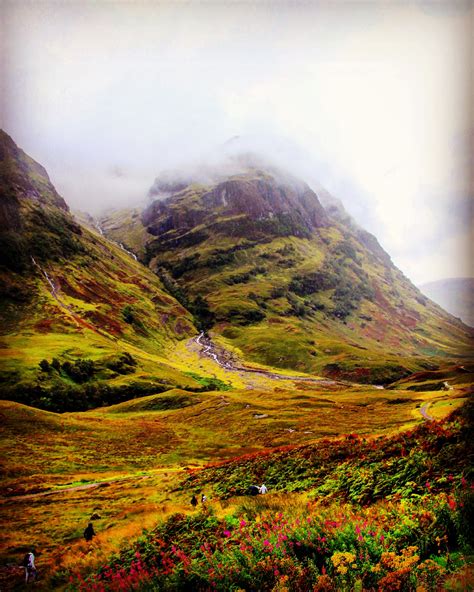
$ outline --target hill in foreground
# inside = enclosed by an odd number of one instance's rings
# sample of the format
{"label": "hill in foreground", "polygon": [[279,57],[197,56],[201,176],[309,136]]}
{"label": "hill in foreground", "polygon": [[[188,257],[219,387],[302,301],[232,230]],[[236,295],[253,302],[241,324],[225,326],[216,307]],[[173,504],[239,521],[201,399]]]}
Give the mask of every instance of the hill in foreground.
{"label": "hill in foreground", "polygon": [[[473,582],[465,561],[474,548],[474,532],[472,527],[473,497],[471,486],[473,451],[471,403],[444,421],[427,423],[410,432],[386,438],[364,440],[354,434],[336,442],[328,440],[305,446],[246,457],[195,472],[181,486],[187,493],[205,491],[212,501],[198,511],[176,514],[143,535],[86,578],[73,576],[69,590],[120,590],[120,586],[139,591],[185,590],[306,591],[355,591],[468,590]],[[231,498],[217,511],[216,498],[245,492],[248,486],[262,481],[268,484],[270,493],[264,496]]]}

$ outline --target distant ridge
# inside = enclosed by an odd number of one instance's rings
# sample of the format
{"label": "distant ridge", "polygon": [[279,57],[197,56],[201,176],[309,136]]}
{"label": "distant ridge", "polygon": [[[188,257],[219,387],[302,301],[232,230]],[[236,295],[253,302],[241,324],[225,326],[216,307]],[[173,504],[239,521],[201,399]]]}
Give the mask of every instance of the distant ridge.
{"label": "distant ridge", "polygon": [[467,325],[474,327],[474,278],[448,278],[423,284],[419,287],[425,295],[438,304],[447,311],[459,318]]}

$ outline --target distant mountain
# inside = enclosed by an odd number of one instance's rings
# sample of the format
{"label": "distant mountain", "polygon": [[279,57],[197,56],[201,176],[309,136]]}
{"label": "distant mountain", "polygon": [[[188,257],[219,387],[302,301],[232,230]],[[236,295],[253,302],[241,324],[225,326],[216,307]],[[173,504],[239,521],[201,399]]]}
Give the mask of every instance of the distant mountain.
{"label": "distant mountain", "polygon": [[428,297],[454,316],[458,317],[469,326],[474,327],[474,278],[451,278],[430,282],[420,286],[420,290]]}
{"label": "distant mountain", "polygon": [[430,369],[445,359],[462,360],[470,353],[473,331],[423,296],[394,265],[375,237],[362,229],[345,213],[342,203],[320,189],[313,191],[305,182],[246,152],[224,167],[211,166],[158,178],[150,189],[147,206],[130,210],[115,210],[97,220],[79,212],[74,219],[64,199],[57,193],[44,168],[18,148],[9,135],[0,133],[0,223],[0,325],[3,359],[0,371],[0,392],[5,396],[51,409],[85,408],[162,390],[171,386],[201,387],[188,367],[177,366],[173,355],[178,341],[206,330],[233,355],[277,368],[285,368],[358,382],[389,383],[419,370]]}
{"label": "distant mountain", "polygon": [[394,265],[375,237],[356,225],[338,200],[320,190],[321,198],[303,181],[263,162],[251,154],[243,154],[235,165],[210,168],[193,175],[182,171],[157,178],[149,193],[150,203],[139,215],[123,212],[123,224],[117,214],[102,216],[102,228],[113,225],[115,239],[131,246],[139,237],[141,260],[157,273],[170,293],[176,296],[214,336],[257,362],[361,382],[389,382],[414,370],[433,366],[435,357],[463,357],[471,345],[472,333],[466,326],[430,302]]}
{"label": "distant mountain", "polygon": [[[179,340],[197,333],[191,314],[165,290],[157,276],[118,246],[77,222],[72,216],[66,203],[53,186],[44,168],[23,152],[5,132],[0,131],[0,328],[1,341],[0,396],[23,396],[25,403],[43,399],[42,407],[56,409],[67,388],[80,400],[76,407],[87,407],[93,397],[95,406],[103,401],[89,384],[88,378],[93,375],[105,398],[126,397],[128,383],[135,382],[135,392],[139,394],[141,388],[163,390],[163,383],[185,385],[190,379],[166,363],[166,353]],[[86,216],[84,220],[93,229],[93,221]],[[162,356],[161,361],[149,356]],[[40,369],[41,359],[46,361]]]}

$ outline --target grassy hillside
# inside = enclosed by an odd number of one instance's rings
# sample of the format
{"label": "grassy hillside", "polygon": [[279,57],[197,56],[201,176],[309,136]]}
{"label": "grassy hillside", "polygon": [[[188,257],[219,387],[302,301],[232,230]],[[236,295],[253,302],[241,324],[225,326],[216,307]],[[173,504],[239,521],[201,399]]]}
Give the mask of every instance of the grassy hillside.
{"label": "grassy hillside", "polygon": [[192,317],[187,310],[165,291],[157,277],[116,245],[78,224],[71,216],[64,201],[56,192],[43,168],[18,148],[3,131],[0,137],[1,213],[0,254],[0,389],[2,396],[53,410],[82,409],[154,392],[159,392],[176,385],[199,389],[201,384],[168,361],[168,353],[178,341],[196,333]]}
{"label": "grassy hillside", "polygon": [[[465,405],[472,395],[471,331],[428,300],[395,268],[374,237],[357,228],[350,219],[324,210],[309,186],[274,170],[249,169],[234,176],[219,175],[205,185],[187,181],[156,181],[149,195],[156,198],[144,212],[116,212],[97,223],[88,217],[73,218],[42,167],[0,133],[0,397],[0,429],[0,521],[7,526],[0,541],[0,588],[6,591],[23,589],[24,573],[18,566],[24,553],[34,547],[39,573],[38,590],[178,590],[303,591],[451,590],[450,577],[469,578],[465,558],[472,553],[472,470],[472,409]],[[265,481],[270,495],[254,498],[244,495],[249,485]],[[207,506],[191,507],[190,497],[203,491],[211,498]],[[91,519],[98,536],[90,543],[83,541],[82,532]]]}
{"label": "grassy hillside", "polygon": [[[43,490],[51,485],[74,479],[77,474],[92,473],[96,475],[149,469],[159,466],[171,466],[178,463],[210,462],[217,459],[225,459],[274,447],[304,443],[319,437],[334,436],[355,431],[368,435],[379,432],[397,430],[414,425],[422,419],[418,408],[426,401],[445,401],[452,406],[443,408],[445,414],[464,400],[463,389],[447,392],[415,393],[407,391],[383,392],[361,388],[298,387],[280,383],[264,390],[243,390],[197,393],[177,389],[82,413],[64,413],[60,415],[5,401],[1,403],[4,467],[3,493],[10,488],[24,493],[41,486]],[[34,451],[28,464],[21,466],[27,449]],[[22,482],[25,477],[30,486]]]}
{"label": "grassy hillside", "polygon": [[[369,461],[375,453],[371,446],[375,434],[398,434],[401,430],[414,429],[423,420],[421,408],[429,404],[429,414],[442,418],[462,404],[469,395],[470,374],[458,373],[448,379],[456,386],[448,391],[383,391],[368,387],[352,387],[341,385],[313,385],[291,381],[262,379],[261,388],[197,393],[176,389],[81,413],[56,414],[5,401],[0,404],[2,474],[0,507],[2,518],[9,526],[0,546],[0,555],[4,564],[14,561],[30,545],[36,545],[41,572],[62,581],[63,569],[89,569],[100,561],[105,562],[110,554],[131,537],[137,537],[145,525],[151,526],[174,512],[190,513],[190,492],[203,488],[215,503],[218,497],[223,501],[222,513],[227,514],[228,497],[241,494],[251,482],[264,479],[273,491],[317,491],[334,496],[343,486],[356,497],[384,473],[375,472]],[[88,549],[81,540],[82,530],[94,511],[102,517],[94,524],[100,535],[101,546]],[[405,461],[397,443],[386,478],[389,486]],[[419,443],[415,440],[404,448],[413,452],[417,469],[431,471],[415,453]],[[466,455],[459,454],[456,463],[447,462],[447,467],[466,462]],[[361,435],[334,441],[330,438],[355,433]],[[188,470],[209,464],[213,466],[198,473]],[[48,578],[45,589],[55,589]],[[9,583],[17,581],[11,573],[7,579]],[[358,455],[365,446],[368,455]],[[344,460],[348,449],[354,454]],[[355,479],[358,470],[365,477]],[[398,442],[412,436],[399,436]],[[409,479],[411,469],[403,475]]]}
{"label": "grassy hillside", "polygon": [[[433,369],[445,359],[467,360],[472,354],[472,331],[426,298],[394,265],[373,236],[358,228],[350,219],[324,211],[316,195],[303,183],[271,170],[250,169],[245,172],[204,185],[190,182],[167,186],[163,195],[157,180],[153,190],[156,199],[141,215],[141,225],[135,214],[133,236],[147,237],[143,259],[158,274],[169,291],[176,296],[215,337],[228,348],[236,348],[245,358],[274,367],[287,368],[360,382],[387,384],[418,370]],[[126,224],[115,227],[114,238],[128,244],[134,242]],[[113,226],[115,215],[108,221],[103,223]]]}

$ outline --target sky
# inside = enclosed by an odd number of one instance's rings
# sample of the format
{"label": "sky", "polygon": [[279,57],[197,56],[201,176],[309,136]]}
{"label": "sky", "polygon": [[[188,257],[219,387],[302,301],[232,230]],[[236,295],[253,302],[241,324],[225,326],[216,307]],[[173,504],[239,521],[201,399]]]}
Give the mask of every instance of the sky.
{"label": "sky", "polygon": [[398,267],[417,284],[449,277],[474,276],[472,251],[473,195],[472,165],[474,133],[472,79],[474,4],[468,0],[413,0],[281,2],[126,1],[1,1],[1,125],[26,152],[46,167],[53,183],[72,208],[97,213],[108,207],[140,203],[160,171],[203,162],[232,136],[245,137],[260,150],[283,161],[289,171],[302,175],[312,186],[322,185],[338,198],[359,224],[374,234]]}

